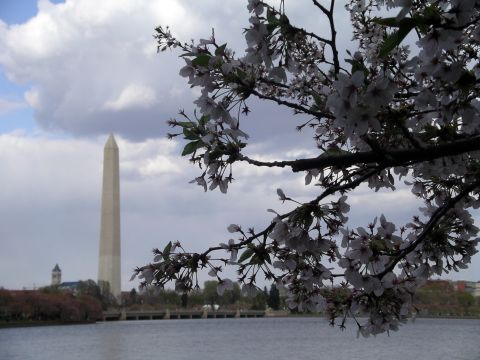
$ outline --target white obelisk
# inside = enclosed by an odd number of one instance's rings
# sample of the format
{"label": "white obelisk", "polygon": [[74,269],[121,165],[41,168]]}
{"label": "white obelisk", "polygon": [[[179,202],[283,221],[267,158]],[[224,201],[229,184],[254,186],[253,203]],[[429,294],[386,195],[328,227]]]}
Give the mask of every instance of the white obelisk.
{"label": "white obelisk", "polygon": [[121,254],[120,237],[120,200],[119,177],[119,153],[117,144],[112,133],[106,143],[104,149],[103,178],[101,218],[100,244],[99,259],[98,283],[103,292],[108,291],[118,300],[120,300],[121,290],[121,263],[120,258]]}

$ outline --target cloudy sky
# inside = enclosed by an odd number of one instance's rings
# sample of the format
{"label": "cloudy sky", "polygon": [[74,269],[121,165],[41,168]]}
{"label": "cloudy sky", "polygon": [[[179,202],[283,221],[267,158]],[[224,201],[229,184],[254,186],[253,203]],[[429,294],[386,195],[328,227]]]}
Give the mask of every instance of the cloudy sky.
{"label": "cloudy sky", "polygon": [[[227,42],[240,54],[244,48],[241,28],[247,26],[248,15],[244,1],[130,0],[21,0],[0,0],[0,219],[0,286],[8,288],[31,288],[50,284],[50,273],[56,262],[61,266],[63,280],[96,279],[99,234],[101,177],[103,145],[109,133],[115,133],[120,150],[122,219],[122,288],[127,291],[138,284],[129,280],[132,269],[151,260],[151,250],[171,240],[180,240],[188,249],[197,250],[228,240],[227,224],[233,223],[259,228],[271,220],[266,208],[283,209],[275,191],[279,186],[288,194],[306,200],[318,189],[304,187],[302,176],[294,176],[286,170],[261,170],[239,165],[234,174],[236,180],[228,194],[208,193],[189,183],[199,172],[179,156],[183,144],[166,140],[166,120],[175,116],[179,109],[193,110],[191,103],[195,94],[177,74],[182,62],[172,53],[157,54],[152,30],[159,24],[170,25],[176,35],[185,40],[208,37],[213,27],[220,43]],[[311,134],[294,132],[300,120],[272,105],[252,103],[253,112],[243,125],[252,140],[247,153],[266,159],[294,158],[314,154]],[[403,223],[409,220],[416,203],[406,190],[373,194],[367,189],[360,189],[351,199],[353,210],[350,216],[353,225],[365,225],[382,212],[390,219]],[[286,2],[294,18],[303,20],[310,30],[318,31],[322,26],[308,1]],[[477,255],[471,268],[448,278],[479,280],[480,259]],[[341,52],[350,46],[350,34],[345,24],[340,33]],[[338,20],[346,24],[345,13],[339,12]],[[379,211],[378,203],[389,204]]]}

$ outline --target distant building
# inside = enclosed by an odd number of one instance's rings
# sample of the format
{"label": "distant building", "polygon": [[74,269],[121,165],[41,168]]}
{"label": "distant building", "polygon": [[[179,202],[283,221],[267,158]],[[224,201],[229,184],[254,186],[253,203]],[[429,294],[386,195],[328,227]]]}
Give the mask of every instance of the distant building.
{"label": "distant building", "polygon": [[457,281],[456,286],[457,290],[461,292],[466,292],[474,296],[475,297],[480,297],[480,282],[468,281]]}
{"label": "distant building", "polygon": [[57,286],[61,284],[61,269],[60,269],[58,264],[56,264],[52,271],[51,280],[51,285],[53,286]]}
{"label": "distant building", "polygon": [[61,270],[58,264],[56,264],[52,271],[51,286],[56,286],[61,290],[67,291],[71,292],[75,294],[76,293],[79,282],[80,281],[72,281],[62,282],[61,279]]}

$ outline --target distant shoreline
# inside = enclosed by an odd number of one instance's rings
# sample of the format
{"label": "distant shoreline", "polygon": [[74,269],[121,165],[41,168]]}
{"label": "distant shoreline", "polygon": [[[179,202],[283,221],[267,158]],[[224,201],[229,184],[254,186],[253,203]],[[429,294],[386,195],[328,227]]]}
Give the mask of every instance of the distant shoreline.
{"label": "distant shoreline", "polygon": [[[0,329],[15,328],[29,327],[52,326],[77,325],[81,325],[98,323],[102,323],[124,321],[135,321],[133,320],[117,320],[115,321],[88,321],[76,322],[54,321],[20,321],[0,322]],[[480,317],[476,316],[431,316],[423,315],[421,316],[417,316],[413,319],[439,319],[456,320],[454,319],[463,320],[480,320]],[[271,314],[268,316],[263,317],[266,318],[285,318],[289,317],[294,318],[300,318],[325,317],[320,314],[283,314]],[[408,320],[412,321],[412,317]],[[146,321],[144,320],[137,320],[140,321]]]}
{"label": "distant shoreline", "polygon": [[45,326],[76,325],[92,324],[97,322],[93,321],[70,322],[64,321],[10,321],[6,322],[1,320],[0,325],[0,329],[10,328],[33,327]]}

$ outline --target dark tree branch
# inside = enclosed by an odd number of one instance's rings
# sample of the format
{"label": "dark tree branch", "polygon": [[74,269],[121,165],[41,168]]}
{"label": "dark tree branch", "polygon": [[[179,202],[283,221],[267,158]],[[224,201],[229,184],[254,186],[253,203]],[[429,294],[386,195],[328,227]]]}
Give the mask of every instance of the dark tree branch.
{"label": "dark tree branch", "polygon": [[238,159],[257,166],[274,167],[291,167],[293,172],[304,171],[314,169],[322,169],[333,166],[338,167],[347,167],[355,165],[368,164],[380,164],[385,167],[398,166],[432,160],[444,157],[458,155],[474,151],[480,151],[480,136],[474,136],[474,137],[462,140],[416,149],[385,151],[382,154],[375,151],[351,153],[335,155],[321,155],[314,158],[300,159],[288,161],[283,161],[265,162],[254,160],[242,155]]}
{"label": "dark tree branch", "polygon": [[335,24],[334,20],[333,15],[335,4],[335,0],[331,0],[330,7],[328,10],[324,5],[320,4],[318,0],[312,0],[314,5],[320,9],[327,17],[329,21],[330,28],[331,34],[331,39],[325,42],[329,45],[332,51],[334,70],[335,68],[335,74],[338,74],[340,71],[340,65],[338,55],[338,50],[336,46],[336,35],[337,33],[335,28]]}
{"label": "dark tree branch", "polygon": [[338,74],[340,71],[340,67],[338,55],[338,51],[336,45],[336,35],[337,33],[335,28],[335,24],[333,16],[333,13],[335,4],[335,0],[331,0],[331,4],[329,14],[327,15],[330,23],[331,35],[331,43],[328,43],[331,47],[333,55],[333,59],[335,71],[335,74]]}
{"label": "dark tree branch", "polygon": [[298,104],[279,99],[273,96],[270,96],[262,94],[256,90],[252,90],[251,93],[261,99],[263,99],[273,101],[280,105],[284,105],[293,109],[299,112],[300,113],[304,113],[312,115],[318,118],[333,118],[333,116],[329,113],[320,112],[311,110]]}
{"label": "dark tree branch", "polygon": [[261,77],[257,79],[259,80],[258,81],[269,85],[273,85],[277,87],[280,87],[285,89],[289,89],[289,86],[284,84],[267,78]]}
{"label": "dark tree branch", "polygon": [[315,6],[317,6],[324,14],[328,16],[329,12],[328,9],[321,4],[316,0],[312,0]]}
{"label": "dark tree branch", "polygon": [[297,28],[292,26],[295,30],[300,32],[305,35],[314,38],[319,41],[322,42],[329,44],[333,43],[332,42],[332,40],[321,37],[318,35],[312,32],[309,32],[304,29],[300,28]]}

